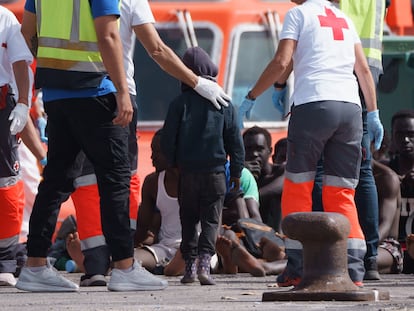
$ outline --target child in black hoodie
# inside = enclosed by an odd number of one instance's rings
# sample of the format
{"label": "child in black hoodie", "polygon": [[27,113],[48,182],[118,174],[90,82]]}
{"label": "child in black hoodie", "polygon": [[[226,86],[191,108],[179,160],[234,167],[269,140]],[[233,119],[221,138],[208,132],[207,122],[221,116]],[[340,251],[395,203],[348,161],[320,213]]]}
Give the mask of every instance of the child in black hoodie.
{"label": "child in black hoodie", "polygon": [[[225,165],[227,157],[230,156],[230,164],[231,182],[235,191],[239,189],[239,181],[244,161],[244,148],[237,120],[237,115],[232,103],[218,111],[205,99],[199,95],[189,86],[182,84],[182,93],[171,102],[165,122],[161,142],[161,146],[170,164],[179,168],[180,176],[178,195],[182,228],[182,241],[180,246],[186,265],[185,273],[180,283],[193,283],[197,275],[201,285],[215,285],[214,281],[210,275],[210,260],[215,251],[215,247],[226,188]],[[219,69],[210,59],[208,54],[202,49],[198,47],[192,47],[187,50],[183,57],[183,62],[196,74],[215,81]],[[201,222],[201,231],[199,236],[197,230],[197,223]]]}

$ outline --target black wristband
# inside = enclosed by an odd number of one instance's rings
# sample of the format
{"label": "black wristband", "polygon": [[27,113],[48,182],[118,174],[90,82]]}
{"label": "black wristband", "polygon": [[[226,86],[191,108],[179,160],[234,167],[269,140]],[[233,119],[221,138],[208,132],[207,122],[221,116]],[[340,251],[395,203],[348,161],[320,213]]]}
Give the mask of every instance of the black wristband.
{"label": "black wristband", "polygon": [[287,83],[286,82],[282,84],[280,84],[277,82],[276,82],[272,85],[276,88],[281,88],[282,89],[286,87],[287,85]]}
{"label": "black wristband", "polygon": [[251,94],[251,89],[246,96],[247,99],[252,100],[256,100],[256,98],[252,97]]}

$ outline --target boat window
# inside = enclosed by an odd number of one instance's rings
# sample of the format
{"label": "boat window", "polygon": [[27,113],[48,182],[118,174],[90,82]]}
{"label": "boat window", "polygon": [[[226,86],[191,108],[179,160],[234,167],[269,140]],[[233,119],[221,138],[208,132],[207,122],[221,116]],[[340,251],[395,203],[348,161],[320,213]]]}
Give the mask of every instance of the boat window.
{"label": "boat window", "polygon": [[[269,61],[273,58],[275,51],[275,47],[269,32],[265,27],[257,25],[239,25],[233,33],[230,50],[231,56],[228,61],[228,68],[225,83],[226,89],[231,95],[235,106],[239,107],[242,101],[250,89],[257,80]],[[258,98],[251,114],[251,120],[246,120],[258,125],[259,122],[265,122],[267,127],[273,127],[286,126],[286,122],[282,121],[283,117],[278,110],[274,108],[271,97],[272,95],[272,88],[270,88]],[[274,124],[269,126],[269,122]]]}
{"label": "boat window", "polygon": [[[146,51],[137,39],[134,52],[135,80],[137,84],[137,93],[138,119],[141,124],[164,121],[167,111],[169,103],[180,93],[180,82],[163,71],[148,55]],[[221,49],[222,39],[222,35],[217,26],[208,22],[194,22],[195,32],[199,46],[208,52],[214,62],[218,65],[220,60],[219,53]],[[183,34],[177,23],[157,23],[155,26],[163,41],[181,58],[187,48]]]}

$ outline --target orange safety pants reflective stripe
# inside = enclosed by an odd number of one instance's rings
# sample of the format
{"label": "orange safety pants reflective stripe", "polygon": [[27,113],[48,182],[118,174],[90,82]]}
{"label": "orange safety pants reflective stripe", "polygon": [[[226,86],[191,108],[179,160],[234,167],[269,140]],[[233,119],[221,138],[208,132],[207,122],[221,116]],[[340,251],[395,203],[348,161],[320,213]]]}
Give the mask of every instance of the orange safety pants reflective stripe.
{"label": "orange safety pants reflective stripe", "polygon": [[73,201],[76,212],[77,230],[78,228],[79,237],[82,241],[91,237],[103,235],[102,231],[100,211],[100,199],[97,184],[93,184],[91,185],[83,186],[79,187],[73,192],[71,196]]}
{"label": "orange safety pants reflective stripe", "polygon": [[22,179],[14,185],[0,188],[0,239],[5,239],[13,237],[19,235],[21,228],[23,216],[23,211],[25,202],[24,189],[24,185]]}
{"label": "orange safety pants reflective stripe", "polygon": [[[94,185],[80,186],[74,191],[71,196],[76,210],[77,226],[80,240],[84,240],[93,237],[103,235],[100,214],[100,199],[97,184],[92,184]],[[140,189],[140,181],[137,173],[136,175],[131,176],[130,195],[130,219],[136,221],[138,213],[138,204]]]}
{"label": "orange safety pants reflective stripe", "polygon": [[355,238],[365,240],[364,235],[361,228],[359,223],[357,211],[354,199],[355,193],[354,189],[324,185],[322,188],[322,195],[323,207],[325,212],[334,212],[339,213],[347,217],[350,223],[350,232],[348,238]]}
{"label": "orange safety pants reflective stripe", "polygon": [[312,212],[312,192],[314,184],[314,180],[310,181],[301,183],[295,183],[285,177],[283,188],[281,201],[282,213],[282,219],[288,215],[295,212]]}

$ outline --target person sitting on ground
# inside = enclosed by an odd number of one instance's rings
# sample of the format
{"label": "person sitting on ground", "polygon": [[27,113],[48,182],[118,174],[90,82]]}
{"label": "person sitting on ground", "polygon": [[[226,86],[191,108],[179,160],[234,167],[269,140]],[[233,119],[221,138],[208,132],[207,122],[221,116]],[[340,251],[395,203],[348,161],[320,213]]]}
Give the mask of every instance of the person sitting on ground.
{"label": "person sitting on ground", "polygon": [[378,191],[379,211],[379,242],[377,263],[379,273],[398,273],[402,272],[403,264],[403,257],[400,243],[398,241],[399,220],[401,203],[401,197],[399,176],[391,169],[373,158],[372,163],[373,173]]}
{"label": "person sitting on ground", "polygon": [[403,273],[414,273],[414,253],[412,249],[407,249],[413,247],[411,242],[414,226],[413,222],[414,214],[414,207],[412,203],[414,196],[414,109],[409,109],[396,112],[391,119],[391,144],[393,152],[393,156],[388,165],[392,169],[400,176],[401,202],[401,206],[399,228],[399,235],[398,239],[404,252],[403,266]]}
{"label": "person sitting on ground", "polygon": [[269,160],[272,153],[272,144],[270,132],[267,129],[256,126],[244,130],[243,137],[245,152],[245,167],[251,171],[256,180],[259,189],[260,211],[264,223],[272,227],[275,231],[280,232],[281,218],[281,196],[283,187],[284,173],[284,166],[273,166]]}
{"label": "person sitting on ground", "polygon": [[141,262],[142,266],[155,273],[161,274],[172,275],[182,274],[184,270],[184,261],[176,260],[172,260],[179,248],[181,240],[181,226],[179,212],[179,206],[177,196],[179,176],[177,168],[167,167],[167,161],[161,150],[160,142],[162,133],[161,129],[154,134],[151,144],[152,155],[151,156],[155,171],[145,177],[142,189],[142,198],[140,207],[138,211],[138,217],[137,230],[135,236],[135,259]]}
{"label": "person sitting on ground", "polygon": [[261,257],[257,258],[251,254],[239,237],[244,235],[238,224],[239,219],[250,219],[262,222],[259,209],[259,194],[256,181],[252,173],[248,169],[243,168],[240,180],[240,187],[239,192],[229,191],[230,187],[230,179],[229,162],[226,163],[227,190],[222,217],[222,227],[216,243],[217,252],[221,260],[221,268],[218,273],[234,274],[238,272],[245,272],[258,277],[266,275],[279,273],[284,267],[285,262],[283,262],[285,255],[283,249],[272,241],[264,237],[260,242]]}

